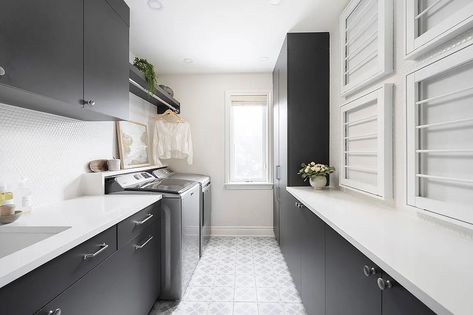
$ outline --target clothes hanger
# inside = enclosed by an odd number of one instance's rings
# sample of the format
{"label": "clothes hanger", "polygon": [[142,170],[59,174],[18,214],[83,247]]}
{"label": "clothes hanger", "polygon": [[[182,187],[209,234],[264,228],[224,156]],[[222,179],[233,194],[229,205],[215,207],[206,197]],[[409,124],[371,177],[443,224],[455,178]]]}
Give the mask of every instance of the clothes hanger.
{"label": "clothes hanger", "polygon": [[169,109],[162,114],[154,115],[151,117],[158,120],[165,120],[169,122],[179,123],[183,123],[184,121],[178,114],[173,111]]}

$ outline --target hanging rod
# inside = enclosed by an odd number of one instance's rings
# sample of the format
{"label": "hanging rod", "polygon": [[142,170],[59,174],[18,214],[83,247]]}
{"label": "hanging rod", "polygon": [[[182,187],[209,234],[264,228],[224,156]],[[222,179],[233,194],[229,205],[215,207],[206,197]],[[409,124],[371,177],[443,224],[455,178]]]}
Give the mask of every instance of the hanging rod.
{"label": "hanging rod", "polygon": [[346,122],[345,125],[348,126],[352,126],[365,123],[368,122],[377,120],[377,115],[373,115],[366,118],[355,120],[350,122]]}
{"label": "hanging rod", "polygon": [[425,150],[416,150],[416,153],[473,153],[473,149],[433,149],[431,150],[427,149]]}
{"label": "hanging rod", "polygon": [[469,122],[473,122],[473,118],[465,118],[467,119],[462,119],[447,121],[434,123],[421,125],[416,126],[416,129],[420,129],[434,127],[448,125],[453,124],[457,124]]}
{"label": "hanging rod", "polygon": [[437,0],[429,6],[420,13],[419,14],[415,16],[415,20],[417,20],[419,19],[428,12],[444,0]]}
{"label": "hanging rod", "polygon": [[180,111],[162,99],[157,96],[153,93],[149,93],[149,91],[145,89],[139,84],[135,81],[130,78],[129,77],[129,82],[141,90],[147,93],[148,95],[162,103],[174,111],[178,113]]}
{"label": "hanging rod", "polygon": [[[366,34],[366,31],[370,29],[370,26],[374,23],[372,22],[377,22],[377,17],[376,15],[376,19],[365,25],[363,25],[363,28],[359,31],[351,36],[351,38],[346,40],[345,42],[345,46],[348,46],[352,44],[358,40],[362,35]],[[347,34],[344,35],[347,36]]]}
{"label": "hanging rod", "polygon": [[351,74],[359,69],[368,63],[378,55],[378,53],[379,52],[375,51],[369,55],[364,59],[350,69],[346,71],[345,70],[345,74]]}
{"label": "hanging rod", "polygon": [[345,58],[345,60],[347,60],[351,59],[356,56],[364,50],[370,43],[376,39],[377,39],[378,32],[377,31],[372,34],[361,44],[360,43],[358,48],[352,50],[350,54],[348,54]]}
{"label": "hanging rod", "polygon": [[345,140],[361,140],[377,138],[378,137],[377,133],[372,133],[374,134],[369,134],[358,136],[345,137]]}
{"label": "hanging rod", "polygon": [[361,20],[365,15],[365,11],[366,11],[373,6],[374,3],[377,3],[374,1],[366,1],[364,5],[362,6],[359,5],[363,2],[361,0],[354,9],[353,8],[352,14],[355,14],[354,18],[350,22],[350,24],[354,24],[354,25],[358,24],[359,20]]}
{"label": "hanging rod", "polygon": [[367,168],[354,166],[345,165],[345,168],[353,170],[362,172],[371,173],[377,174],[379,170]]}
{"label": "hanging rod", "polygon": [[424,100],[418,101],[414,104],[418,105],[422,104],[438,99],[450,96],[471,90],[473,90],[473,87],[469,87],[469,88],[462,89],[451,92],[441,95],[432,97]]}
{"label": "hanging rod", "polygon": [[375,156],[379,154],[375,151],[344,151],[345,154],[352,155],[359,155],[366,156],[371,155]]}
{"label": "hanging rod", "polygon": [[454,182],[458,182],[463,183],[473,184],[473,180],[469,179],[465,179],[455,178],[450,177],[438,176],[422,174],[416,174],[416,177],[420,178],[424,178],[442,181]]}

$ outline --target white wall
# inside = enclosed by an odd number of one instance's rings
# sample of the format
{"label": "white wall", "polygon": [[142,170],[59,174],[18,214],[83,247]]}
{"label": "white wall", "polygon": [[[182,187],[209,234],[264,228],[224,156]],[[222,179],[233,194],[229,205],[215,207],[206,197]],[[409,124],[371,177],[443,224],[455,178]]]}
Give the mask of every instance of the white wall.
{"label": "white wall", "polygon": [[[365,93],[371,89],[384,83],[394,83],[395,87],[394,96],[394,105],[393,138],[394,169],[393,173],[394,177],[394,200],[391,202],[396,209],[413,211],[415,208],[407,206],[406,191],[406,119],[405,96],[405,76],[410,72],[420,65],[431,60],[439,57],[444,49],[462,41],[465,38],[471,41],[471,32],[465,35],[463,35],[436,49],[426,57],[417,62],[408,60],[404,60],[404,1],[400,1],[394,0],[394,61],[395,71],[390,75],[364,89],[353,96],[349,96],[347,100],[340,96],[340,39],[337,20],[331,27],[331,108],[330,118],[331,116],[330,158],[331,164],[340,169],[340,106],[357,95]],[[338,185],[338,173],[332,175],[332,185]]]}
{"label": "white wall", "polygon": [[[18,182],[21,177],[26,177],[30,179],[33,192],[34,206],[40,206],[80,196],[80,179],[82,174],[88,171],[88,162],[95,159],[109,159],[117,155],[116,135],[114,122],[86,122],[29,110],[0,103],[0,183],[5,182],[15,193]],[[147,123],[149,114],[155,113],[157,108],[131,94],[130,95],[130,120]]]}
{"label": "white wall", "polygon": [[212,179],[212,192],[213,212],[212,217],[213,233],[220,234],[272,234],[272,190],[224,190],[224,121],[225,91],[230,90],[272,90],[272,79],[271,74],[233,74],[225,75],[210,74],[206,75],[161,75],[160,83],[166,84],[173,88],[182,106],[182,117],[191,124],[194,149],[194,162],[192,166],[188,166],[184,161],[162,161],[178,171],[202,173],[210,175]]}

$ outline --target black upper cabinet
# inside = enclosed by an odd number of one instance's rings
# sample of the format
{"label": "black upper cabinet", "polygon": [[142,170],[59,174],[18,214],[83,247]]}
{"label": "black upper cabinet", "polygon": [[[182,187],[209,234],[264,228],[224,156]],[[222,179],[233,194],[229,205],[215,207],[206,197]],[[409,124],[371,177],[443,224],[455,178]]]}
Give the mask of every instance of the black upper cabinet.
{"label": "black upper cabinet", "polygon": [[376,266],[366,257],[335,231],[326,224],[325,240],[326,238],[326,315],[340,315],[348,313],[352,315],[380,315],[382,310],[381,301],[381,292],[377,285],[376,280],[379,275],[374,274],[369,277],[364,276],[364,265],[370,268],[375,268],[375,272],[379,272]]}
{"label": "black upper cabinet", "polygon": [[[128,115],[128,29],[129,9],[122,0],[64,0],[60,1],[48,0],[38,1],[16,0],[3,0],[0,4],[0,65],[6,73],[0,77],[0,102],[12,105],[83,120],[109,120],[126,119]],[[89,105],[83,104],[88,100],[96,101]]]}
{"label": "black upper cabinet", "polygon": [[110,5],[108,1],[102,0],[84,0],[84,100],[88,109],[112,116],[121,119],[127,119],[129,108],[128,73],[129,45],[129,27]]}
{"label": "black upper cabinet", "polygon": [[[78,106],[82,98],[83,82],[83,4],[81,0],[63,0],[59,1],[51,0],[38,1],[22,0],[2,0],[0,6],[0,66],[4,68],[6,74],[0,77],[0,84],[9,86],[44,96],[51,97],[59,101]],[[4,93],[0,93],[3,102]]]}

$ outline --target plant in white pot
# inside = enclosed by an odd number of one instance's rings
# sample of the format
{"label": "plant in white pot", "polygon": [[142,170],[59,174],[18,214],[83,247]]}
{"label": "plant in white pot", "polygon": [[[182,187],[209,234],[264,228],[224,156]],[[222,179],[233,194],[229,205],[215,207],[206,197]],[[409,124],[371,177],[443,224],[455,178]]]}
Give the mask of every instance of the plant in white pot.
{"label": "plant in white pot", "polygon": [[302,163],[301,168],[298,173],[306,182],[308,178],[311,185],[314,189],[320,189],[324,188],[327,184],[327,179],[328,175],[334,172],[336,168],[321,164],[316,164],[314,161],[309,163]]}

